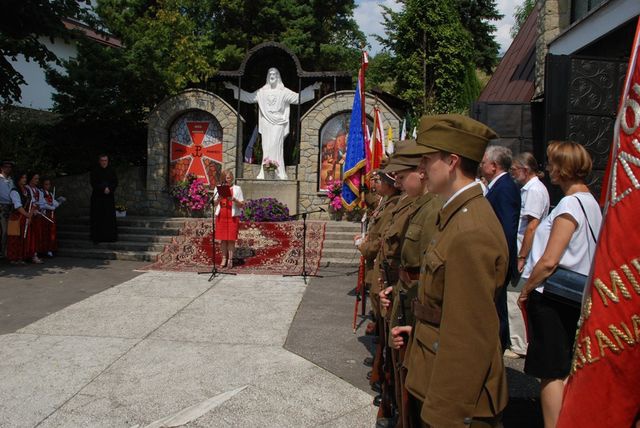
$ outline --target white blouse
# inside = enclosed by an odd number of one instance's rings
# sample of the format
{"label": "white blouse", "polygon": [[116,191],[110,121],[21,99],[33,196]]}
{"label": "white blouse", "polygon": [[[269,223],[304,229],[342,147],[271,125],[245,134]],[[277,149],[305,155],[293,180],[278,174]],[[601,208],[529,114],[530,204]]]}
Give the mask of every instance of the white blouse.
{"label": "white blouse", "polygon": [[[243,195],[241,187],[237,185],[232,185],[232,191],[233,197],[239,201],[244,201]],[[241,209],[238,203],[234,201],[232,205],[232,216],[235,217],[241,215]],[[214,201],[217,201],[219,197],[217,191],[217,186],[214,191]],[[220,205],[218,204],[215,209],[215,215],[217,216],[220,212]]]}

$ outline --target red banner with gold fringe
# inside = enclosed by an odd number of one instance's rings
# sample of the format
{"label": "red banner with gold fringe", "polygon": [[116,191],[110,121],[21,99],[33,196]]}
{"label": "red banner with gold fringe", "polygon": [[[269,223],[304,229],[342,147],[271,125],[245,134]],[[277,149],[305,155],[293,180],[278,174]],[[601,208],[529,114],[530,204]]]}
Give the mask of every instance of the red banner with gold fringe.
{"label": "red banner with gold fringe", "polygon": [[639,20],[615,131],[615,135],[610,159],[604,221],[595,256],[593,269],[583,306],[582,323],[576,339],[572,372],[566,387],[558,428],[580,427],[633,427],[640,416],[640,235],[635,222],[640,211],[640,57],[640,24]]}

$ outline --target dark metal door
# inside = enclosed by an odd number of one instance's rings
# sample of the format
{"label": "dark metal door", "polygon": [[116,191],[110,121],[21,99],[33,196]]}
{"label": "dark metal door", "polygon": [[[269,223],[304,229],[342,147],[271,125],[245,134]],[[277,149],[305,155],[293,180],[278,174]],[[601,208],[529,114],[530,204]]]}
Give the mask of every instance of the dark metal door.
{"label": "dark metal door", "polygon": [[593,193],[599,197],[601,183],[613,137],[613,130],[627,65],[627,60],[619,59],[547,55],[545,78],[545,144],[536,151],[542,153],[546,152],[546,142],[553,140],[571,140],[584,145],[591,155],[594,162],[592,176],[589,180],[589,185]]}

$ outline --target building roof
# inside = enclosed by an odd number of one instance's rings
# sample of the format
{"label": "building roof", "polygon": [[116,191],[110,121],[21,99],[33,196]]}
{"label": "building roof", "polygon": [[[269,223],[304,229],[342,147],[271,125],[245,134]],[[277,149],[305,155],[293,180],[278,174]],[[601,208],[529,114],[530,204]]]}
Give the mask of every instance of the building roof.
{"label": "building roof", "polygon": [[65,27],[69,30],[77,30],[83,33],[87,37],[99,43],[112,47],[116,47],[120,48],[123,47],[121,40],[112,36],[108,34],[94,29],[85,24],[73,19],[69,18],[63,18],[62,21]]}
{"label": "building roof", "polygon": [[515,38],[479,98],[477,102],[529,103],[534,93],[534,83],[536,40],[538,36],[537,25],[539,12],[535,6]]}

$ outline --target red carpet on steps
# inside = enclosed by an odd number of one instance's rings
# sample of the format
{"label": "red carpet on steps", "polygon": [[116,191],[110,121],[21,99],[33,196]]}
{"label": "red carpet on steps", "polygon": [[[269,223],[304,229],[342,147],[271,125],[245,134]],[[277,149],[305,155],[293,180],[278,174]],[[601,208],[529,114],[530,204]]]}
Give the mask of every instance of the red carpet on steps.
{"label": "red carpet on steps", "polygon": [[[256,223],[241,223],[237,245],[237,254],[244,258],[244,264],[228,269],[224,268],[221,270],[245,274],[270,274],[277,275],[302,273],[302,255],[303,229],[302,222],[292,221],[290,222]],[[179,235],[174,237],[171,244],[166,245],[156,262],[143,269],[147,270],[180,271],[187,272],[206,271],[211,269],[212,244],[211,237],[211,221],[206,219],[191,219],[186,222]],[[325,236],[325,222],[307,222],[306,251],[306,264],[308,273],[315,274],[319,268]],[[216,263],[218,267],[221,260],[219,242],[216,242]]]}

